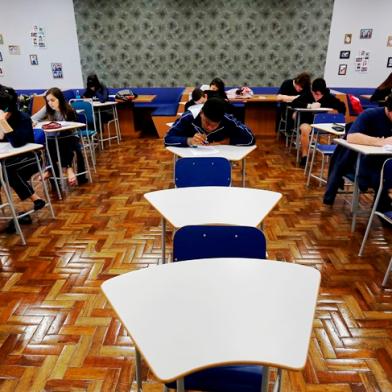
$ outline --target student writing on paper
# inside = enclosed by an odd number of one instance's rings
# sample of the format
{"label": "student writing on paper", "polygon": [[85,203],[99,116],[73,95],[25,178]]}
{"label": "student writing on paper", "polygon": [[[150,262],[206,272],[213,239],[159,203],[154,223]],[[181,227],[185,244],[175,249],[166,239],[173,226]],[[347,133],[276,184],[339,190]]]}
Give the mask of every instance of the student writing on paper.
{"label": "student writing on paper", "polygon": [[[78,172],[85,172],[85,167],[84,158],[81,149],[79,138],[74,131],[62,131],[57,134],[62,167],[66,172],[67,178],[69,185],[83,184],[88,181],[87,176],[79,176],[77,178],[72,165],[74,154],[76,154],[77,160]],[[46,120],[53,121],[76,121],[76,114],[71,106],[67,103],[61,90],[55,87],[48,90],[45,94],[45,106],[31,117],[34,122]],[[54,166],[54,170],[58,172],[58,159],[56,146],[54,138],[48,139],[48,149]],[[46,175],[50,175],[48,172]]]}
{"label": "student writing on paper", "polygon": [[[374,108],[368,109],[360,114],[352,125],[347,136],[347,141],[352,143],[373,146],[381,146],[392,145],[392,93],[387,98],[385,107]],[[365,156],[361,161],[359,176],[359,183],[360,189],[365,190],[369,187],[378,190],[380,179],[380,172],[384,161],[392,155],[382,156]],[[378,204],[377,210],[381,212],[392,211],[392,173],[387,173],[385,177],[387,179],[387,183]]]}
{"label": "student writing on paper", "polygon": [[[11,88],[0,85],[0,119],[7,121],[12,131],[4,134],[4,140],[8,142],[14,147],[21,147],[29,143],[34,143],[34,136],[31,119],[27,114],[18,110],[17,105],[17,93]],[[22,201],[29,198],[33,203],[34,210],[38,210],[44,207],[46,202],[36,194],[30,182],[31,176],[38,172],[38,168],[35,160],[31,162],[34,157],[33,153],[28,153],[6,159],[4,163],[6,168],[10,186],[12,187]]]}
{"label": "student writing on paper", "polygon": [[191,146],[198,146],[220,144],[228,144],[242,146],[247,146],[255,144],[255,139],[251,130],[235,118],[233,115],[225,113],[225,102],[219,98],[209,98],[195,119],[191,111],[186,111],[173,125],[169,130],[164,139],[165,146],[180,146],[184,147]]}

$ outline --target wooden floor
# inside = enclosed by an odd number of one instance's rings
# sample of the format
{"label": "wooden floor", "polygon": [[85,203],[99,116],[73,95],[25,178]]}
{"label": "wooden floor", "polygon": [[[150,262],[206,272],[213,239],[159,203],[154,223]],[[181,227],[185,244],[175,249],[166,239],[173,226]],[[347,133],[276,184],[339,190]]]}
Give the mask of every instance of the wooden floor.
{"label": "wooden floor", "polygon": [[[47,210],[34,216],[32,225],[23,226],[28,245],[22,247],[17,235],[0,234],[1,279],[0,284],[0,391],[125,391],[134,390],[134,350],[130,339],[101,293],[99,288],[103,281],[118,274],[155,265],[160,259],[160,217],[142,197],[145,192],[172,186],[172,157],[157,139],[126,140],[99,154],[97,170],[93,183],[71,190],[64,201],[54,201],[57,220],[51,219]],[[248,159],[248,186],[282,192],[284,198],[265,221],[269,258],[309,265],[322,271],[322,282],[307,364],[302,372],[284,372],[284,391],[331,392],[392,391],[392,289],[380,290],[380,284],[391,255],[392,229],[382,227],[377,219],[363,258],[356,257],[367,219],[361,218],[355,233],[350,233],[350,209],[339,197],[333,209],[322,205],[322,188],[315,186],[306,189],[303,170],[295,167],[293,155],[287,155],[282,142],[258,139],[259,148]],[[145,391],[161,391],[161,386],[145,367]],[[239,166],[234,171],[234,186],[240,183]],[[153,327],[159,332],[159,324]]]}

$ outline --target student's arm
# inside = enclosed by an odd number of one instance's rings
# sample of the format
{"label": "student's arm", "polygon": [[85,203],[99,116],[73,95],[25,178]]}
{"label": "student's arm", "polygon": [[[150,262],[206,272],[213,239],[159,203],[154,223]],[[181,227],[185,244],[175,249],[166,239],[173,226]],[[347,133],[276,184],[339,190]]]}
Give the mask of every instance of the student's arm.
{"label": "student's arm", "polygon": [[47,119],[47,115],[46,106],[44,106],[37,112],[33,115],[32,115],[31,119],[34,123],[37,122],[42,121],[46,119]]}
{"label": "student's arm", "polygon": [[97,90],[95,96],[100,100],[98,101],[102,102],[102,103],[107,101],[108,99],[108,90],[107,88],[103,86],[102,89]]}
{"label": "student's arm", "polygon": [[375,102],[381,101],[385,100],[387,95],[388,95],[386,91],[385,90],[381,90],[377,88],[374,92],[372,96],[370,97],[370,101]]}
{"label": "student's arm", "polygon": [[283,102],[289,103],[294,101],[295,99],[299,98],[299,95],[293,96],[286,95],[280,94],[277,95],[277,100]]}
{"label": "student's arm", "polygon": [[25,145],[30,142],[33,134],[32,122],[30,117],[26,116],[19,121],[17,125],[13,127],[13,132],[5,134],[6,140],[14,147],[21,147]]}
{"label": "student's arm", "polygon": [[238,120],[233,116],[225,113],[225,120],[228,121],[228,126],[230,127],[229,136],[231,145],[244,146],[249,146],[255,144],[255,138],[251,130],[245,125]]}
{"label": "student's arm", "polygon": [[188,143],[195,133],[192,127],[192,122],[194,119],[192,113],[189,111],[187,111],[176,121],[165,136],[164,141],[165,146],[188,147],[189,145]]}

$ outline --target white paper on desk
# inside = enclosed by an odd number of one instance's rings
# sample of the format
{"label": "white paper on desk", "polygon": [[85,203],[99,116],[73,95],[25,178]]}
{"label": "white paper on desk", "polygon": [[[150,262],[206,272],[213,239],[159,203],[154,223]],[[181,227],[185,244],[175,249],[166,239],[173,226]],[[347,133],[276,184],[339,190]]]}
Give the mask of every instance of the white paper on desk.
{"label": "white paper on desk", "polygon": [[200,112],[203,106],[203,104],[195,104],[197,105],[193,105],[188,108],[188,109],[192,114],[194,118],[196,118]]}
{"label": "white paper on desk", "polygon": [[211,154],[218,154],[219,152],[219,150],[212,146],[199,146],[195,148],[191,148],[191,151],[194,156],[206,155]]}
{"label": "white paper on desk", "polygon": [[390,144],[385,145],[383,146],[383,150],[387,152],[392,152],[392,145]]}

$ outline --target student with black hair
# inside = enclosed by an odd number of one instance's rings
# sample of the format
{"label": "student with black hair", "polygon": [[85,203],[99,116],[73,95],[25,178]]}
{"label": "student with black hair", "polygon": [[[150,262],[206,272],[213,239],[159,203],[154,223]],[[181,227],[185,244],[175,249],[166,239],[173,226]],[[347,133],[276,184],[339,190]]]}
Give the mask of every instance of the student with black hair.
{"label": "student with black hair", "polygon": [[96,74],[90,74],[87,78],[87,87],[83,94],[83,98],[89,98],[98,100],[103,103],[107,101],[108,99],[108,90],[106,86],[102,83],[99,80]]}
{"label": "student with black hair", "polygon": [[[6,120],[13,131],[4,135],[5,141],[10,143],[14,147],[21,147],[29,143],[34,143],[34,136],[31,118],[25,113],[18,110],[17,105],[17,95],[14,89],[0,85],[0,119]],[[5,159],[5,165],[10,186],[12,187],[22,201],[29,198],[33,203],[34,210],[42,209],[46,204],[45,200],[41,199],[35,192],[31,184],[30,179],[39,170],[32,153],[24,154]]]}
{"label": "student with black hair", "polygon": [[191,96],[191,100],[187,101],[185,105],[185,111],[188,110],[189,107],[196,105],[203,104],[205,103],[207,99],[207,95],[205,91],[204,91],[199,88],[195,88],[192,92]]}
{"label": "student with black hair", "polygon": [[[312,82],[311,91],[302,93],[299,97],[293,100],[291,106],[294,108],[307,108],[311,109],[324,108],[330,108],[335,110],[339,113],[345,114],[346,110],[345,104],[333,95],[331,94],[329,89],[327,88],[325,80],[321,78],[317,78]],[[300,166],[303,167],[306,165],[307,155],[309,147],[309,138],[311,131],[311,124],[313,121],[313,114],[309,113],[301,113],[301,123],[299,129],[301,136],[301,149],[302,157],[300,162]]]}
{"label": "student with black hair", "polygon": [[165,146],[183,146],[181,147],[220,144],[228,144],[242,146],[247,146],[255,144],[255,139],[253,134],[249,128],[236,119],[233,115],[225,113],[225,102],[219,98],[210,98],[203,106],[200,113],[194,118],[190,111],[186,111],[173,125],[165,136],[164,140]]}
{"label": "student with black hair", "polygon": [[225,91],[225,84],[222,79],[218,78],[214,78],[210,83],[210,90],[207,91],[209,97],[217,97],[227,101],[228,103],[228,98]]}

